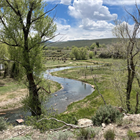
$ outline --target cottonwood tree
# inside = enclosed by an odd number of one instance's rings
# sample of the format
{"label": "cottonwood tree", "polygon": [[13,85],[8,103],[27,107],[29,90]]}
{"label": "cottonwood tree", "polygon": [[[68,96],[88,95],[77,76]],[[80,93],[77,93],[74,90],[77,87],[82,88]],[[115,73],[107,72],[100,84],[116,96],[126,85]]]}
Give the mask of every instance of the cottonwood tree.
{"label": "cottonwood tree", "polygon": [[133,84],[134,82],[134,78],[136,78],[139,86],[140,88],[140,84],[138,74],[138,66],[140,50],[140,46],[138,41],[138,37],[140,24],[140,9],[136,3],[135,5],[135,15],[132,14],[126,10],[130,17],[134,22],[134,26],[130,25],[126,22],[115,21],[116,25],[116,26],[113,30],[113,32],[117,37],[122,38],[122,42],[125,47],[126,61],[127,76],[126,91],[126,101],[127,111],[131,111],[130,99],[132,91]]}
{"label": "cottonwood tree", "polygon": [[36,79],[39,78],[41,73],[43,69],[42,54],[43,47],[45,46],[44,43],[55,36],[54,33],[56,30],[56,26],[53,22],[53,19],[48,16],[48,15],[56,6],[53,9],[47,10],[47,4],[41,0],[1,0],[0,3],[0,42],[5,44],[18,50],[20,54],[20,56],[18,60],[12,60],[10,61],[14,61],[22,66],[22,69],[24,69],[27,80],[29,92],[30,101],[31,103],[29,107],[31,111],[32,115],[42,115],[41,102],[39,98],[39,91],[42,89],[39,85],[39,81]]}

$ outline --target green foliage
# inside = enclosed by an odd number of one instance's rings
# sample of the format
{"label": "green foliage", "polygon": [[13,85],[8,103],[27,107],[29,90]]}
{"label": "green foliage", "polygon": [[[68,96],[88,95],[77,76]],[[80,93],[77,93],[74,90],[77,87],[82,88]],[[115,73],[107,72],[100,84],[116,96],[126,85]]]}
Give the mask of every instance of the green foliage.
{"label": "green foliage", "polygon": [[70,54],[71,58],[73,58],[73,56],[74,56],[76,60],[86,60],[87,58],[87,49],[83,47],[82,46],[79,50],[77,47],[73,46],[72,50]]}
{"label": "green foliage", "polygon": [[[40,129],[41,132],[47,131],[48,130],[62,127],[64,124],[61,123],[54,120],[43,120],[39,122],[36,121],[39,120],[43,118],[46,118],[46,116],[42,115],[39,117],[35,117],[31,116],[26,118],[26,123],[27,125],[31,125],[38,129]],[[74,114],[69,114],[71,115],[67,114],[61,114],[59,115],[54,115],[52,116],[54,119],[54,117],[59,120],[61,120],[67,123],[73,124],[77,124],[77,121],[75,117],[74,118]],[[51,114],[50,116],[51,118]]]}
{"label": "green foliage", "polygon": [[64,131],[59,131],[58,134],[58,140],[70,140],[68,139],[74,137],[74,134],[73,133],[69,131],[63,132]]}
{"label": "green foliage", "polygon": [[[0,16],[3,16],[3,22],[1,22],[2,25],[0,29],[0,42],[5,42],[10,48],[11,59],[19,64],[20,64],[20,70],[24,70],[24,74],[23,77],[26,77],[26,84],[29,88],[29,94],[32,100],[32,104],[33,102],[35,107],[31,108],[32,115],[36,115],[32,112],[37,112],[36,116],[37,115],[41,115],[41,103],[39,100],[39,92],[38,85],[41,75],[45,69],[44,68],[43,51],[45,44],[45,43],[50,37],[52,39],[56,30],[56,26],[53,21],[53,19],[44,13],[47,5],[43,0],[35,0],[27,1],[23,0],[17,1],[4,1],[2,0],[0,3]],[[49,10],[48,13],[49,15]],[[8,14],[8,19],[7,17]],[[26,22],[23,21],[28,21]]]}
{"label": "green foliage", "polygon": [[31,140],[33,139],[29,136],[25,137],[24,136],[22,137],[17,137],[9,139],[6,140]]}
{"label": "green foliage", "polygon": [[59,132],[54,132],[47,135],[47,140],[69,140],[69,139],[74,137],[74,134],[70,131],[62,132],[64,131],[57,131]]}
{"label": "green foliage", "polygon": [[93,56],[93,52],[91,50],[89,53],[89,57],[91,60]]}
{"label": "green foliage", "polygon": [[135,140],[138,136],[136,133],[131,130],[128,130],[127,135],[129,139],[130,140]]}
{"label": "green foliage", "polygon": [[99,126],[103,123],[108,124],[112,122],[115,122],[117,118],[120,118],[122,116],[120,112],[115,108],[110,105],[106,105],[99,107],[99,108],[96,112],[95,116],[92,117],[93,124]]}
{"label": "green foliage", "polygon": [[3,117],[0,117],[0,131],[4,130],[8,127],[7,126],[6,122]]}
{"label": "green foliage", "polygon": [[115,139],[115,135],[114,130],[110,129],[108,129],[104,134],[104,138],[107,140],[114,140]]}
{"label": "green foliage", "polygon": [[74,55],[71,51],[70,56],[71,60],[75,59],[74,58]]}
{"label": "green foliage", "polygon": [[94,50],[94,49],[96,46],[96,44],[94,43],[90,46],[90,50]]}
{"label": "green foliage", "polygon": [[94,138],[96,134],[94,129],[92,128],[82,128],[84,129],[80,129],[77,133],[77,140],[86,140]]}

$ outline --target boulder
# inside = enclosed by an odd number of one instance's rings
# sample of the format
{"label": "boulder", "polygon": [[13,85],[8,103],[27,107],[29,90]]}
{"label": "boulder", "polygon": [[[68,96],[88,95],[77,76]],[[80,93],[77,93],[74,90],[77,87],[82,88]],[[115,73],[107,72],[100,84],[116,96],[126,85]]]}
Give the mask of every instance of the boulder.
{"label": "boulder", "polygon": [[85,119],[79,119],[78,121],[78,125],[81,126],[92,126],[93,125],[92,120],[84,118]]}

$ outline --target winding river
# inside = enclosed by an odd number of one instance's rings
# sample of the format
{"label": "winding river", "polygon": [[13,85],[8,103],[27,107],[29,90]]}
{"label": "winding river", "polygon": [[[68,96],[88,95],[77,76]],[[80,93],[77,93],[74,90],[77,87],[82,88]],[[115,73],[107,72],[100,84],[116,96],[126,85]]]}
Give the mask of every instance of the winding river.
{"label": "winding river", "polygon": [[[61,70],[73,68],[74,67],[59,67],[61,68],[56,68],[45,71],[47,72],[44,75],[45,78],[50,80],[55,81],[61,84],[63,88],[60,90],[50,95],[51,97],[47,100],[45,104],[45,108],[48,109],[52,107],[53,107],[55,111],[56,109],[58,113],[60,113],[64,112],[67,108],[67,106],[71,103],[82,99],[91,94],[94,90],[89,84],[79,81],[71,79],[64,78],[53,76],[49,73],[59,71]],[[4,112],[7,114],[3,115],[0,115],[1,118],[1,116],[9,119],[8,120],[8,121],[13,122],[17,119],[21,118],[21,116],[25,116],[30,115],[32,114],[29,112],[25,114],[21,109],[17,109],[12,111],[8,111]]]}

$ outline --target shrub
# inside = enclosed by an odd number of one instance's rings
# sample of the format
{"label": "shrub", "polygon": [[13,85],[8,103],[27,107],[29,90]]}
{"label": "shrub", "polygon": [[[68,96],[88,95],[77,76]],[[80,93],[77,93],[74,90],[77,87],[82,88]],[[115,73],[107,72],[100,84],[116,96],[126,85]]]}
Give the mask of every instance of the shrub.
{"label": "shrub", "polygon": [[89,51],[89,58],[92,59],[93,55],[93,54],[92,50],[90,53]]}
{"label": "shrub", "polygon": [[132,130],[128,130],[127,135],[129,139],[129,140],[133,140],[139,136],[134,132]]}
{"label": "shrub", "polygon": [[108,129],[104,134],[104,138],[107,140],[114,140],[115,139],[115,135],[114,130],[110,129]]}
{"label": "shrub", "polygon": [[92,128],[86,128],[84,129],[85,128],[81,129],[80,130],[77,134],[77,139],[80,140],[87,140],[95,137],[96,134],[94,129]]}
{"label": "shrub", "polygon": [[92,117],[93,124],[99,126],[103,123],[108,124],[112,122],[115,122],[117,118],[121,118],[122,116],[122,114],[115,108],[110,105],[103,105],[105,106],[101,106],[96,112],[95,116]]}
{"label": "shrub", "polygon": [[[60,122],[59,122],[52,120],[43,120],[39,122],[36,121],[39,120],[46,117],[47,116],[41,115],[40,118],[31,116],[27,117],[26,121],[26,125],[30,125],[34,126],[34,128],[40,129],[41,132],[47,131],[47,130],[59,128],[63,126],[65,124],[63,124]],[[61,114],[59,115],[51,116],[57,118],[55,119],[61,120],[67,123],[73,124],[77,124],[77,121],[75,117],[74,118],[74,114],[71,115],[67,114]]]}
{"label": "shrub", "polygon": [[9,139],[7,140],[32,140],[32,138],[28,136],[26,137],[17,137]]}
{"label": "shrub", "polygon": [[0,117],[0,131],[4,130],[8,127],[7,126],[6,122],[3,117]]}
{"label": "shrub", "polygon": [[74,135],[72,132],[68,131],[67,132],[59,131],[58,134],[58,140],[66,140],[75,136]]}

